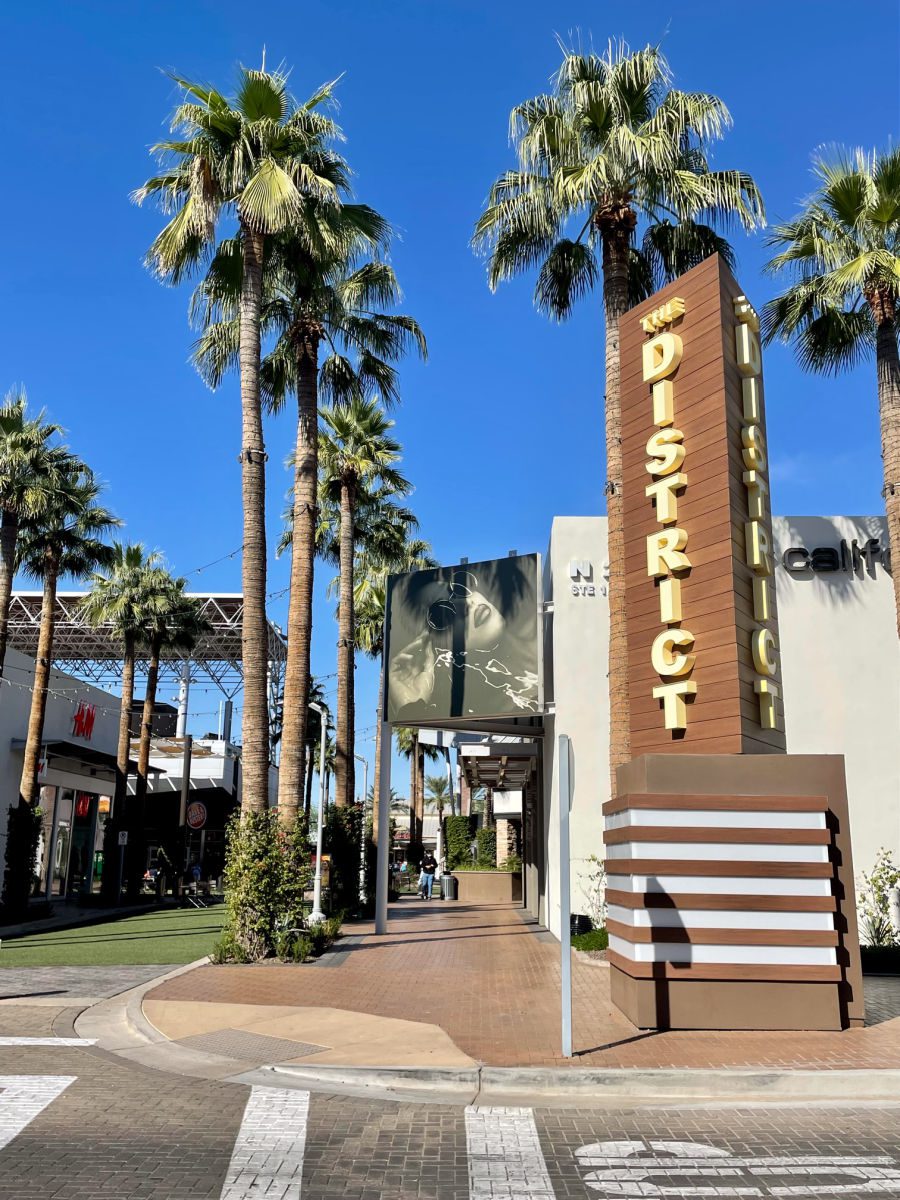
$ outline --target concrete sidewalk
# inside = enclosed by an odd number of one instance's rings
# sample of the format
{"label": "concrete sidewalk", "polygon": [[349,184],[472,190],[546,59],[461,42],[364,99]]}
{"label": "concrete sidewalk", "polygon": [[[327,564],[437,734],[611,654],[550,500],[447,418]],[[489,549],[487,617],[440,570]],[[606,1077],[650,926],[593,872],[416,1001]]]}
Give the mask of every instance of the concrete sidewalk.
{"label": "concrete sidewalk", "polygon": [[476,1065],[494,1068],[857,1071],[900,1068],[900,982],[877,981],[875,1010],[883,1019],[872,1027],[841,1032],[642,1032],[630,1024],[609,1001],[608,967],[577,956],[573,968],[575,1058],[566,1061],[560,1055],[559,948],[555,940],[512,905],[471,906],[405,898],[391,906],[388,934],[377,938],[370,925],[350,925],[351,933],[314,965],[203,966],[183,972],[145,992],[142,1013],[161,1037],[185,1049],[229,1056],[248,1066],[274,1063],[379,1068],[465,1069]]}

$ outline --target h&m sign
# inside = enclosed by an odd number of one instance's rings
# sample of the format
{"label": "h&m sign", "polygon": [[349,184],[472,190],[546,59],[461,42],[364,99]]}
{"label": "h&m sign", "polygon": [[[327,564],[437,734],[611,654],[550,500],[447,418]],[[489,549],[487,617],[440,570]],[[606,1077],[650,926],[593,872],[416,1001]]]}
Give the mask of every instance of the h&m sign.
{"label": "h&m sign", "polygon": [[72,736],[82,738],[86,740],[91,740],[96,716],[96,706],[81,700],[77,705],[73,719]]}

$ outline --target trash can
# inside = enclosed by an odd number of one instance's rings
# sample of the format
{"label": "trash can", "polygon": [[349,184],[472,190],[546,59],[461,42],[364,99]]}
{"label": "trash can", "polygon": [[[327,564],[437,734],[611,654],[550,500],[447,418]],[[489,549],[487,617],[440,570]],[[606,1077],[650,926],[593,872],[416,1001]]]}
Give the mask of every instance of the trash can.
{"label": "trash can", "polygon": [[444,874],[441,878],[441,891],[443,900],[449,900],[453,901],[457,900],[458,894],[458,882],[452,874]]}

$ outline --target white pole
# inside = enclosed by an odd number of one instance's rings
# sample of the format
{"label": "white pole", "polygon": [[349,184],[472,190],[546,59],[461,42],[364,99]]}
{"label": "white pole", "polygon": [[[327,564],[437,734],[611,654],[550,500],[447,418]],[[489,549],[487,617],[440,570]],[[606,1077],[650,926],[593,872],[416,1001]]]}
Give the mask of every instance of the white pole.
{"label": "white pole", "polygon": [[379,796],[378,819],[377,862],[375,908],[375,934],[387,933],[388,909],[390,815],[391,765],[393,750],[391,725],[383,719],[385,710],[384,683],[378,712],[381,723],[381,750],[379,779],[375,781]]}
{"label": "white pole", "polygon": [[190,685],[190,657],[183,659],[179,689],[176,734],[177,738],[184,738],[186,730]]}
{"label": "white pole", "polygon": [[308,706],[320,715],[321,723],[319,777],[320,789],[316,849],[316,866],[315,871],[313,909],[309,919],[314,924],[323,922],[325,918],[321,908],[323,827],[324,821],[326,796],[325,785],[326,771],[325,767],[327,727],[326,713],[322,707],[311,702]]}
{"label": "white pole", "polygon": [[567,735],[561,734],[558,738],[559,865],[560,909],[561,989],[561,1040],[563,1057],[572,1058],[572,1007],[570,881],[570,835],[569,822],[570,800],[570,774],[569,769],[570,743]]}
{"label": "white pole", "polygon": [[364,782],[362,802],[361,827],[360,867],[359,882],[359,898],[361,905],[366,903],[366,815],[368,791],[367,781],[368,777],[368,759],[359,755],[354,755],[357,761],[362,762],[364,774]]}

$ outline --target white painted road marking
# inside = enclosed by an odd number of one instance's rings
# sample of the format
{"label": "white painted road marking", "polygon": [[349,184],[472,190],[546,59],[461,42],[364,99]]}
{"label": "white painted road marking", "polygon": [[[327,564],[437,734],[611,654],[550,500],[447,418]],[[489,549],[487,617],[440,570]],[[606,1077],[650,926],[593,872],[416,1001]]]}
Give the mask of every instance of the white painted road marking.
{"label": "white painted road marking", "polygon": [[12,1046],[25,1047],[47,1046],[56,1047],[74,1046],[79,1047],[91,1046],[96,1044],[96,1039],[42,1037],[25,1037],[3,1036],[0,1040],[0,1047]]}
{"label": "white painted road marking", "polygon": [[[900,1195],[900,1165],[891,1156],[877,1155],[849,1156],[832,1155],[764,1156],[733,1156],[729,1151],[703,1143],[657,1140],[604,1141],[581,1147],[574,1156],[581,1167],[600,1167],[583,1177],[586,1186],[608,1200],[620,1197],[738,1197],[821,1197],[865,1194]],[[782,1186],[768,1181],[779,1176],[807,1181]],[[684,1186],[686,1177],[704,1181],[696,1186]],[[846,1181],[838,1183],[824,1181],[837,1177]],[[818,1176],[823,1182],[811,1183]]]}
{"label": "white painted road marking", "polygon": [[66,1076],[13,1076],[0,1076],[0,1149],[4,1148],[14,1138],[72,1083],[76,1077]]}
{"label": "white painted road marking", "polygon": [[263,1197],[267,1200],[300,1200],[309,1106],[309,1092],[292,1089],[254,1086],[251,1090],[234,1147],[220,1200],[251,1200]]}
{"label": "white painted road marking", "polygon": [[550,1180],[531,1108],[468,1106],[465,1111],[470,1200],[555,1200],[555,1194]]}

